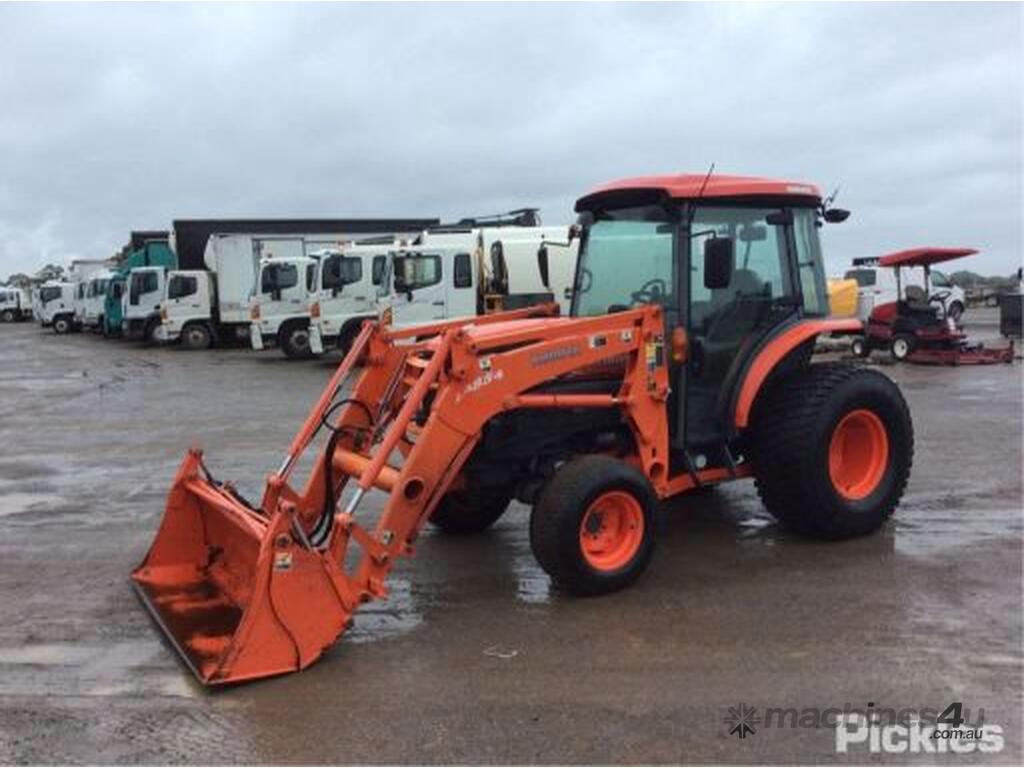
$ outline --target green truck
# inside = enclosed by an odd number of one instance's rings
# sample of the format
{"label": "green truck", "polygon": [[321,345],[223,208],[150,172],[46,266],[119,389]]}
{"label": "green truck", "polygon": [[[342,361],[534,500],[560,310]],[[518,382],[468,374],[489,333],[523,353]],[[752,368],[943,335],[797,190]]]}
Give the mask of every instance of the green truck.
{"label": "green truck", "polygon": [[101,330],[105,336],[119,336],[122,332],[122,322],[124,318],[124,305],[130,275],[133,269],[145,267],[162,267],[168,269],[177,269],[177,257],[164,238],[142,242],[135,250],[130,251],[123,261],[114,268],[114,275],[111,279],[105,297]]}

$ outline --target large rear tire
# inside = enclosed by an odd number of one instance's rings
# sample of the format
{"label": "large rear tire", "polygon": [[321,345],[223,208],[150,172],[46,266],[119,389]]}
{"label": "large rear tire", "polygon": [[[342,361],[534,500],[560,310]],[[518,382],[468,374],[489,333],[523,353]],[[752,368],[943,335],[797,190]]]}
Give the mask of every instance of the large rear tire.
{"label": "large rear tire", "polygon": [[657,499],[650,484],[641,472],[629,464],[607,456],[591,455],[576,458],[562,465],[544,487],[532,512],[530,522],[531,545],[537,561],[558,585],[572,593],[580,595],[598,595],[620,590],[635,581],[650,563],[655,548]]}
{"label": "large rear tire", "polygon": [[506,511],[511,501],[513,494],[511,490],[504,488],[482,490],[467,490],[450,491],[441,500],[433,512],[430,519],[431,523],[443,533],[456,535],[468,535],[478,533],[492,526]]}
{"label": "large rear tire", "polygon": [[843,363],[814,364],[777,382],[758,409],[754,425],[752,461],[757,489],[770,514],[803,535],[821,539],[842,539],[868,534],[878,529],[892,515],[905,489],[913,459],[913,426],[907,404],[895,384],[878,371]]}

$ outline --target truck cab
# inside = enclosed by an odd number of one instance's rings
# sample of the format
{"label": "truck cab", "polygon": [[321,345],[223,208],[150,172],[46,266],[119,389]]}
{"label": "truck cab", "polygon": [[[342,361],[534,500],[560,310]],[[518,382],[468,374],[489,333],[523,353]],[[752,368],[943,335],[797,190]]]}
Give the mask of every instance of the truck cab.
{"label": "truck cab", "polygon": [[[426,233],[415,246],[396,250],[391,253],[389,272],[392,278],[389,300],[394,325],[404,326],[515,309],[557,300],[564,311],[569,309],[578,242],[570,242],[568,226],[557,227],[510,227],[478,229],[465,233]],[[537,251],[545,243],[561,247],[551,263],[552,269],[544,282],[538,266]]]}
{"label": "truck cab", "polygon": [[345,351],[358,332],[363,321],[376,316],[380,301],[386,301],[386,277],[389,249],[393,247],[394,240],[385,242],[350,245],[342,249],[320,251],[315,283],[310,302],[309,348],[312,354],[322,354],[327,347],[337,347]]}
{"label": "truck cab", "polygon": [[81,322],[84,327],[95,329],[101,328],[104,316],[106,295],[115,272],[108,270],[104,270],[89,278],[86,284]]}
{"label": "truck cab", "polygon": [[74,329],[74,303],[77,284],[63,281],[47,281],[39,288],[39,312],[38,317],[40,324],[44,327],[52,327],[57,334],[66,334]]}
{"label": "truck cab", "polygon": [[161,301],[160,322],[154,332],[155,341],[166,343],[180,340],[188,349],[206,349],[213,345],[215,339],[211,319],[215,315],[216,299],[215,275],[207,270],[172,270],[167,273],[164,294]]}
{"label": "truck cab", "polygon": [[302,358],[310,356],[309,337],[310,298],[316,289],[321,250],[307,256],[269,257],[260,259],[255,289],[250,304],[250,341],[253,349],[261,350],[278,345],[288,358]]}
{"label": "truck cab", "polygon": [[155,340],[155,332],[160,323],[160,303],[164,293],[167,269],[162,266],[132,268],[127,279],[127,298],[122,325],[123,335],[129,339],[151,342]]}
{"label": "truck cab", "polygon": [[29,319],[32,314],[32,307],[27,293],[22,289],[15,287],[0,288],[0,322],[15,322]]}

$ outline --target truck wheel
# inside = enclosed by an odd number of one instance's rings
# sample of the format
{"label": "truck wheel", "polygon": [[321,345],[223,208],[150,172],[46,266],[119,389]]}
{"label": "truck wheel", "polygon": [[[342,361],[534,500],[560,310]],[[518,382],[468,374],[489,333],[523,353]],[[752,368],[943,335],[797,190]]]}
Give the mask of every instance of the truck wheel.
{"label": "truck wheel", "polygon": [[15,318],[15,314],[13,310],[8,309],[0,313],[0,321],[7,323],[14,322]]}
{"label": "truck wheel", "polygon": [[862,337],[857,336],[851,341],[851,352],[855,357],[862,358],[867,358],[870,354],[870,348],[866,340]]}
{"label": "truck wheel", "polygon": [[506,511],[511,501],[513,494],[511,490],[504,488],[495,488],[482,491],[462,490],[449,492],[441,500],[431,515],[430,522],[441,531],[447,534],[464,535],[478,533],[492,526]]}
{"label": "truck wheel", "polygon": [[772,515],[801,534],[817,539],[843,539],[867,534],[878,529],[892,514],[905,489],[913,459],[913,427],[908,407],[897,386],[882,373],[848,363],[815,364],[776,383],[758,412],[754,427],[752,461],[756,485],[763,503]]}
{"label": "truck wheel", "polygon": [[72,322],[67,316],[59,316],[54,319],[52,324],[56,334],[62,335],[70,333],[72,329]]}
{"label": "truck wheel", "polygon": [[355,324],[349,325],[342,329],[337,338],[337,347],[343,357],[347,355],[349,350],[361,331],[361,324]]}
{"label": "truck wheel", "polygon": [[621,461],[600,454],[577,457],[562,465],[545,485],[531,514],[530,525],[531,546],[538,562],[557,584],[574,594],[593,595],[610,593],[628,586],[646,569],[653,555],[655,544],[655,514],[657,499],[649,483],[639,470]]}
{"label": "truck wheel", "polygon": [[308,326],[294,324],[282,329],[279,344],[285,356],[291,359],[307,359],[313,356],[310,347]]}
{"label": "truck wheel", "polygon": [[890,347],[890,353],[893,360],[898,361],[904,361],[913,351],[915,346],[913,337],[906,334],[898,334],[892,339]]}
{"label": "truck wheel", "polygon": [[143,334],[143,339],[146,344],[153,344],[156,342],[155,333],[159,322],[155,319],[151,319],[146,322]]}
{"label": "truck wheel", "polygon": [[183,328],[181,336],[181,343],[183,347],[189,350],[202,350],[209,349],[212,345],[212,337],[210,332],[204,323],[190,323]]}

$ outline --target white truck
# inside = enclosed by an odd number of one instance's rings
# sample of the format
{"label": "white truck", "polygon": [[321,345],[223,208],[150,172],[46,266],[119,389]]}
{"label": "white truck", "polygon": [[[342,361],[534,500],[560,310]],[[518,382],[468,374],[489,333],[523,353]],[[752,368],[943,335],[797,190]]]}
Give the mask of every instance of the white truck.
{"label": "white truck", "polygon": [[156,340],[156,331],[160,324],[160,303],[166,287],[168,269],[163,266],[136,267],[130,271],[127,281],[127,289],[123,295],[122,334],[124,338],[132,340],[143,340],[150,343]]}
{"label": "white truck", "polygon": [[38,320],[43,327],[52,327],[57,334],[66,334],[74,330],[74,301],[78,283],[66,281],[46,281],[39,289]]}
{"label": "white truck", "polygon": [[0,322],[16,322],[30,319],[33,313],[32,304],[28,293],[20,288],[12,286],[10,287],[0,287]]}
{"label": "white truck", "polygon": [[[221,341],[243,341],[250,333],[250,303],[261,261],[274,261],[278,259],[305,259],[307,249],[322,248],[325,244],[337,242],[343,235],[329,234],[278,235],[248,234],[210,235],[204,253],[205,270],[176,270],[169,272],[159,309],[160,321],[155,331],[156,340],[165,343],[180,341],[187,349],[206,349]],[[288,288],[282,287],[274,290],[283,294]]]}
{"label": "white truck", "polygon": [[116,274],[110,269],[102,269],[95,273],[84,283],[85,287],[80,322],[83,327],[98,330],[102,325],[106,295],[112,279]]}
{"label": "white truck", "polygon": [[[449,228],[429,230],[408,245],[392,246],[385,254],[382,246],[361,246],[358,253],[351,249],[343,253],[374,259],[379,266],[371,269],[369,285],[364,272],[361,282],[355,282],[351,291],[342,271],[342,287],[329,297],[321,280],[321,289],[311,308],[312,322],[309,346],[316,355],[332,345],[345,352],[364,319],[389,307],[393,325],[408,326],[440,320],[484,314],[555,300],[566,310],[570,301],[578,241],[569,242],[567,226],[538,227],[511,227]],[[545,287],[538,266],[538,249],[542,243],[569,243],[551,258],[550,290]],[[359,312],[351,302],[358,297],[372,290],[375,306]]]}

